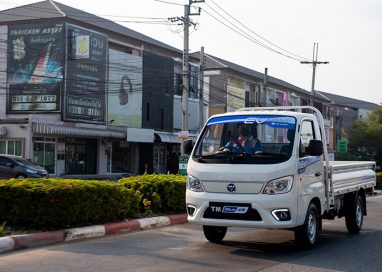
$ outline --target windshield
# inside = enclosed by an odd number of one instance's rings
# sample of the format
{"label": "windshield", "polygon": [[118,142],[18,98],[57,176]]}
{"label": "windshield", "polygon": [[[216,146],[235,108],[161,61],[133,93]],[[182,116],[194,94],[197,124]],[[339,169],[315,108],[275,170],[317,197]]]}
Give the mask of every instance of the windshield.
{"label": "windshield", "polygon": [[34,168],[38,167],[37,165],[32,162],[22,158],[14,158],[12,159],[21,165],[27,166],[30,167],[34,167]]}
{"label": "windshield", "polygon": [[228,116],[216,117],[209,120],[205,129],[197,144],[195,151],[192,158],[202,163],[239,163],[262,164],[271,164],[283,162],[289,159],[293,150],[293,142],[295,134],[296,118],[288,116],[246,115],[240,115],[236,116]]}

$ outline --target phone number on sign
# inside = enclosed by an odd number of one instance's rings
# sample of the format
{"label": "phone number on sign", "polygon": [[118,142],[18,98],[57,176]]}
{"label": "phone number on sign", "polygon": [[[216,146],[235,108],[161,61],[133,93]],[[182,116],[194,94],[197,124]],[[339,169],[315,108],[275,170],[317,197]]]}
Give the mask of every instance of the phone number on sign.
{"label": "phone number on sign", "polygon": [[12,102],[26,102],[24,103],[33,102],[56,102],[57,100],[57,96],[55,95],[14,95],[16,96],[12,96]]}
{"label": "phone number on sign", "polygon": [[68,108],[68,112],[71,114],[79,115],[83,115],[97,117],[101,117],[102,115],[102,111],[97,109],[92,108],[88,108],[75,106],[69,106]]}

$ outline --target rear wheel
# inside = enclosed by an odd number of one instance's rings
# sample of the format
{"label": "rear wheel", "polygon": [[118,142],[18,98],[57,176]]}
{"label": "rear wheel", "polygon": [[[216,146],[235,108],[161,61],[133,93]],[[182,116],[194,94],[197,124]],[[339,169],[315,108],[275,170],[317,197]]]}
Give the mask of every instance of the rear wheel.
{"label": "rear wheel", "polygon": [[362,229],[363,219],[363,210],[364,204],[361,196],[357,195],[352,203],[348,206],[348,210],[346,211],[345,218],[346,226],[348,230],[349,233],[354,233],[352,234],[360,233],[358,232]]}
{"label": "rear wheel", "polygon": [[319,219],[317,209],[315,204],[310,202],[307,212],[304,224],[294,230],[296,243],[300,246],[304,247],[305,248],[311,248],[316,243],[318,235],[319,223]]}
{"label": "rear wheel", "polygon": [[227,231],[227,227],[213,226],[205,226],[204,224],[203,229],[203,231],[205,236],[207,240],[213,243],[221,243],[221,242],[224,238]]}

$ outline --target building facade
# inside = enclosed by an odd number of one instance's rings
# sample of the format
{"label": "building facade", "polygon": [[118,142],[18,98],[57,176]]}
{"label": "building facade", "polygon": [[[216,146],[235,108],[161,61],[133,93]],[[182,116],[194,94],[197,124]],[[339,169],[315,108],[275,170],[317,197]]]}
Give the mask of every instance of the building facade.
{"label": "building facade", "polygon": [[[0,103],[0,152],[25,157],[45,167],[51,176],[91,175],[153,173],[176,172],[180,141],[174,123],[174,117],[180,116],[181,112],[178,106],[179,98],[175,91],[177,84],[175,75],[182,55],[182,51],[99,17],[52,1],[45,1],[0,12],[1,60],[0,59],[1,72]],[[190,121],[197,119],[191,113]],[[196,99],[190,98],[191,105]]]}

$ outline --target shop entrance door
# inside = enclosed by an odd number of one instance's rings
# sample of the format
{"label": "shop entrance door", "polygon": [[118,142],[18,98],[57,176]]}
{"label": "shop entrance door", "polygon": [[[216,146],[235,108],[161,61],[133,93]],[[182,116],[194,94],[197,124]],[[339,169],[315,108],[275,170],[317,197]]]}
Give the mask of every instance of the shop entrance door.
{"label": "shop entrance door", "polygon": [[65,172],[67,175],[88,174],[96,174],[97,154],[97,140],[95,139],[70,138],[66,138],[65,151]]}
{"label": "shop entrance door", "polygon": [[54,138],[35,137],[37,138],[34,138],[33,151],[33,161],[37,164],[43,167],[47,170],[49,175],[55,175],[55,165],[56,147],[55,138]]}
{"label": "shop entrance door", "polygon": [[154,173],[166,173],[166,146],[164,145],[154,145],[153,150],[153,169]]}

